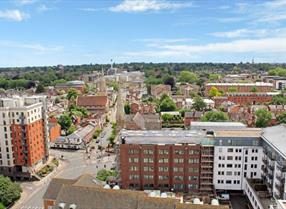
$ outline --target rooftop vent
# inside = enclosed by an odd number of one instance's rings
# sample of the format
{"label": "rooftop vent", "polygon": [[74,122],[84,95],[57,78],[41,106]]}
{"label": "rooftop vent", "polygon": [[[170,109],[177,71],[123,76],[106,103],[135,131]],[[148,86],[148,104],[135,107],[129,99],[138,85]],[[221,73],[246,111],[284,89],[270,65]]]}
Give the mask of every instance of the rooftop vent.
{"label": "rooftop vent", "polygon": [[69,209],[76,209],[77,205],[75,204],[70,204]]}
{"label": "rooftop vent", "polygon": [[59,209],[64,209],[66,204],[64,203],[59,203],[58,206]]}
{"label": "rooftop vent", "polygon": [[110,185],[108,184],[107,184],[102,188],[107,189],[111,189]]}
{"label": "rooftop vent", "polygon": [[116,185],[112,188],[115,190],[119,190],[121,188],[117,185]]}

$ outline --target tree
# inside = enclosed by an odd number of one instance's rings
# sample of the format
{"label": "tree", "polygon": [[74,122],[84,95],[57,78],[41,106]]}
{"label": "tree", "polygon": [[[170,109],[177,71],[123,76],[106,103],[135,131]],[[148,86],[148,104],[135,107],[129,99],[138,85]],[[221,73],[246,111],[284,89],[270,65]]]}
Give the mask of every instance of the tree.
{"label": "tree", "polygon": [[214,82],[220,79],[221,75],[220,77],[220,74],[209,74],[209,76],[208,77],[210,82]]}
{"label": "tree", "polygon": [[67,99],[70,100],[75,100],[76,99],[78,95],[78,91],[76,89],[72,88],[71,87],[68,91],[67,95]]}
{"label": "tree", "polygon": [[256,120],[255,124],[256,126],[257,127],[266,127],[268,125],[272,118],[272,116],[271,112],[265,109],[260,109],[255,112]]}
{"label": "tree", "polygon": [[12,204],[17,200],[20,198],[22,190],[19,184],[12,182],[9,177],[5,177],[1,175],[0,178],[0,204],[1,202],[4,206],[8,206]]}
{"label": "tree", "polygon": [[229,119],[226,113],[219,111],[209,111],[205,113],[201,119],[203,121],[215,122],[219,122],[228,121]]}
{"label": "tree", "polygon": [[44,86],[40,83],[40,85],[39,83],[36,89],[35,93],[41,93],[45,92],[45,90]]}
{"label": "tree", "polygon": [[66,113],[63,114],[59,117],[58,122],[63,130],[64,130],[66,134],[67,136],[67,131],[71,126],[72,124],[72,120],[70,115]]}
{"label": "tree", "polygon": [[109,176],[113,176],[116,177],[117,175],[118,174],[114,171],[103,169],[102,169],[98,171],[97,174],[96,178],[99,180],[104,181],[106,181]]}
{"label": "tree", "polygon": [[76,126],[75,125],[71,125],[67,131],[67,135],[69,135],[75,132],[76,130]]}
{"label": "tree", "polygon": [[197,75],[191,72],[187,71],[181,71],[179,76],[179,80],[180,82],[191,83],[195,83],[199,80],[198,79]]}
{"label": "tree", "polygon": [[286,77],[286,69],[281,67],[277,67],[268,71],[268,74],[272,76],[277,76]]}
{"label": "tree", "polygon": [[281,95],[277,95],[272,98],[271,104],[276,105],[286,105],[286,97],[284,95],[280,94]]}
{"label": "tree", "polygon": [[163,81],[165,85],[170,85],[172,89],[174,88],[176,84],[175,79],[173,76],[167,75],[163,77]]}
{"label": "tree", "polygon": [[194,110],[195,109],[197,111],[203,111],[207,106],[207,105],[201,97],[198,96],[194,98],[194,102],[192,106]]}
{"label": "tree", "polygon": [[286,124],[286,112],[283,112],[283,113],[277,116],[277,122],[280,124]]}
{"label": "tree", "polygon": [[176,105],[173,100],[169,97],[168,96],[164,98],[161,102],[159,106],[159,108],[161,112],[164,111],[175,111],[176,109]]}
{"label": "tree", "polygon": [[236,87],[231,87],[227,90],[230,92],[237,92],[238,91]]}
{"label": "tree", "polygon": [[250,91],[254,93],[258,91],[257,88],[258,87],[253,86],[255,87],[252,87]]}
{"label": "tree", "polygon": [[131,107],[129,103],[126,103],[124,106],[124,110],[125,114],[130,114],[131,112]]}
{"label": "tree", "polygon": [[209,91],[209,96],[212,97],[221,96],[222,95],[217,88],[213,86],[213,88],[212,86],[210,90]]}

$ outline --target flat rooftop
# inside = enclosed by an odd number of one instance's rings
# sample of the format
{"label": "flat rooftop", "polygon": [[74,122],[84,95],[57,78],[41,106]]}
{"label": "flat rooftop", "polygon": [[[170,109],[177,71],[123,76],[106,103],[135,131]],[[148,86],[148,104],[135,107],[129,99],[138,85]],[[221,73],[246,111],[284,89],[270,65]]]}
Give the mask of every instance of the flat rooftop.
{"label": "flat rooftop", "polygon": [[139,130],[134,131],[132,130],[123,130],[120,132],[120,136],[125,138],[125,143],[128,144],[180,144],[184,143],[197,144],[213,144],[211,137],[208,137],[205,132],[200,131],[180,130],[147,130],[149,131]]}
{"label": "flat rooftop", "polygon": [[246,125],[240,122],[200,122],[192,121],[190,126],[191,128],[191,130],[204,130],[202,129],[211,130],[232,130],[243,129],[247,127]]}
{"label": "flat rooftop", "polygon": [[247,128],[249,129],[235,130],[223,130],[215,131],[215,136],[218,137],[260,137],[261,135],[262,130],[258,128]]}
{"label": "flat rooftop", "polygon": [[286,125],[284,124],[275,126],[271,127],[268,127],[263,129],[262,136],[266,142],[283,155],[286,160]]}

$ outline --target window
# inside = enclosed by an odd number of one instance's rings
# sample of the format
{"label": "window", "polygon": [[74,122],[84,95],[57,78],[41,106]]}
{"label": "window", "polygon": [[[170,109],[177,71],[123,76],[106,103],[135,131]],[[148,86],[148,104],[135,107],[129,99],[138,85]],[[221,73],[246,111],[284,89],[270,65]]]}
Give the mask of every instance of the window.
{"label": "window", "polygon": [[174,176],[174,180],[181,180],[182,181],[183,180],[183,176],[176,176],[178,175]]}
{"label": "window", "polygon": [[198,150],[189,150],[189,154],[192,155],[199,155],[200,153],[200,151]]}
{"label": "window", "polygon": [[199,163],[199,159],[197,158],[191,158],[193,159],[189,159],[188,162],[192,164],[195,163]]}
{"label": "window", "polygon": [[225,160],[225,156],[219,156],[219,160]]}
{"label": "window", "polygon": [[194,173],[198,173],[199,172],[199,168],[192,168],[192,167],[188,169],[189,172]]}
{"label": "window", "polygon": [[223,184],[224,182],[224,180],[218,180],[218,184]]}
{"label": "window", "polygon": [[233,148],[229,148],[228,147],[227,152],[233,152]]}
{"label": "window", "polygon": [[198,180],[198,176],[190,176],[187,178],[191,181],[195,181]]}
{"label": "window", "polygon": [[233,160],[233,156],[227,156],[227,160]]}
{"label": "window", "polygon": [[224,168],[226,166],[223,164],[218,164],[218,167],[220,167]]}
{"label": "window", "polygon": [[168,180],[169,177],[166,175],[159,175],[158,178],[160,180]]}
{"label": "window", "polygon": [[157,161],[160,163],[168,163],[168,158],[161,158]]}
{"label": "window", "polygon": [[184,150],[175,150],[175,154],[179,155],[183,155],[184,154]]}
{"label": "window", "polygon": [[218,175],[224,175],[224,171],[218,171]]}
{"label": "window", "polygon": [[222,152],[222,148],[219,148],[219,152]]}
{"label": "window", "polygon": [[146,154],[150,154],[149,155],[153,154],[153,150],[149,149],[143,151],[145,155]]}
{"label": "window", "polygon": [[183,170],[183,167],[173,167],[173,171],[176,172],[183,172],[184,168]]}
{"label": "window", "polygon": [[167,154],[165,155],[169,154],[169,151],[165,149],[161,149],[163,150],[159,150],[159,154]]}
{"label": "window", "polygon": [[138,154],[139,152],[139,150],[135,149],[132,149],[128,150],[128,153],[131,154]]}
{"label": "window", "polygon": [[131,174],[133,175],[129,175],[129,179],[132,180],[138,180],[139,179],[139,175],[135,175]]}
{"label": "window", "polygon": [[143,169],[145,171],[153,171],[153,169],[154,171],[153,166],[144,166]]}
{"label": "window", "polygon": [[231,184],[232,181],[230,180],[226,180],[226,184]]}
{"label": "window", "polygon": [[138,171],[138,167],[136,166],[131,166],[130,169],[130,171]]}
{"label": "window", "polygon": [[143,162],[146,163],[153,163],[153,158],[143,158]]}
{"label": "window", "polygon": [[139,159],[137,158],[130,158],[128,159],[130,163],[138,163],[139,161]]}
{"label": "window", "polygon": [[174,163],[183,163],[184,161],[184,159],[182,158],[174,158]]}
{"label": "window", "polygon": [[227,164],[226,168],[227,167],[228,168],[232,168],[234,166],[231,164]]}
{"label": "window", "polygon": [[145,175],[142,177],[146,180],[152,180],[153,179],[153,175]]}
{"label": "window", "polygon": [[227,171],[226,174],[228,176],[232,175],[232,171]]}
{"label": "window", "polygon": [[168,167],[160,167],[157,169],[161,172],[168,172]]}

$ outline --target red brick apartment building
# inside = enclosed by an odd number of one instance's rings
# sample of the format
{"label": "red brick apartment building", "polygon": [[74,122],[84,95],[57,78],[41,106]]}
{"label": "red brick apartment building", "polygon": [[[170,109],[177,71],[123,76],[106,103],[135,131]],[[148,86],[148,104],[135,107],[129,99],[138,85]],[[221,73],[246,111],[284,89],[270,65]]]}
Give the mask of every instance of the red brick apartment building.
{"label": "red brick apartment building", "polygon": [[208,95],[210,90],[212,87],[216,87],[219,91],[223,91],[224,93],[233,91],[234,90],[237,92],[251,92],[255,90],[257,92],[269,92],[273,91],[274,87],[272,83],[257,82],[255,83],[207,83],[205,86],[205,95]]}
{"label": "red brick apartment building", "polygon": [[165,130],[155,131],[127,131],[125,130],[121,132],[121,143],[119,146],[119,166],[120,182],[123,189],[136,189],[140,190],[153,189],[159,189],[163,191],[172,190],[186,192],[190,191],[199,192],[209,192],[213,191],[213,160],[214,150],[212,136],[207,138],[206,135],[202,135],[180,130],[180,131]]}
{"label": "red brick apartment building", "polygon": [[46,104],[46,97],[43,96],[35,97],[0,98],[0,138],[4,140],[0,140],[0,174],[6,175],[16,179],[21,179],[25,178],[28,179],[32,178],[38,166],[42,165],[46,160],[49,154],[48,149],[49,133],[47,125]]}
{"label": "red brick apartment building", "polygon": [[227,102],[228,101],[241,105],[245,105],[250,104],[248,105],[262,104],[267,103],[272,101],[273,96],[277,95],[280,93],[278,92],[256,92],[258,93],[250,92],[236,92],[232,93],[226,93],[226,96],[214,98],[215,104],[216,107],[220,106],[223,102]]}

